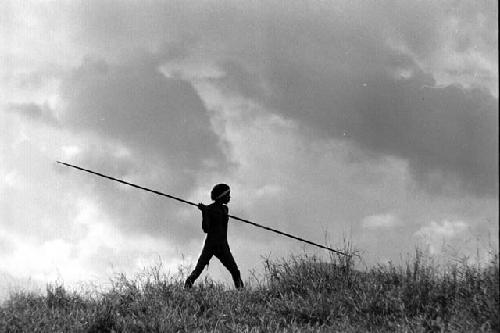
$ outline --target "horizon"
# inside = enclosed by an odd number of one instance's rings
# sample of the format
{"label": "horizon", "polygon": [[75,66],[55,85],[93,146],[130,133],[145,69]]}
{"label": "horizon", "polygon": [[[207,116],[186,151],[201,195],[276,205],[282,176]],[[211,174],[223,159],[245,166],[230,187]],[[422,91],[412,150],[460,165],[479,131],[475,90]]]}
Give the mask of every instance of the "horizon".
{"label": "horizon", "polygon": [[[468,257],[485,264],[491,251],[498,253],[499,188],[498,167],[498,3],[494,1],[393,2],[369,3],[358,1],[321,2],[214,2],[153,1],[145,3],[109,1],[37,1],[19,2],[10,0],[0,4],[0,136],[0,298],[7,286],[44,285],[59,279],[72,286],[81,281],[105,281],[115,272],[131,274],[160,261],[163,267],[175,271],[179,265],[195,265],[205,236],[201,228],[201,215],[197,209],[55,164],[60,160],[195,202],[209,203],[212,185],[226,182],[231,188],[230,214],[337,249],[350,244],[361,251],[367,265],[400,261],[417,247],[439,259]],[[262,257],[280,258],[303,252],[328,257],[325,251],[240,223],[230,223],[228,237],[232,252],[245,280],[253,269],[260,273]],[[216,280],[227,283],[231,275],[213,258],[207,272]]]}

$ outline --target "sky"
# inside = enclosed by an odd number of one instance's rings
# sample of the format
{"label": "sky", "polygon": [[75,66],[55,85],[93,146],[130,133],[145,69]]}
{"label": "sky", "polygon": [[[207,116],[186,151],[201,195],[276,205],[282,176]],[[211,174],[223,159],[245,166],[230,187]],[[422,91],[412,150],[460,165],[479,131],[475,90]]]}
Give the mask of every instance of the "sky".
{"label": "sky", "polygon": [[[403,261],[418,247],[439,258],[470,258],[486,262],[490,253],[498,251],[499,185],[498,172],[498,5],[496,1],[53,1],[6,1],[0,2],[0,250],[0,295],[19,285],[43,285],[57,280],[71,286],[84,281],[106,281],[115,273],[133,274],[156,264],[173,273],[196,262],[204,241],[198,209],[56,164],[60,160],[196,202],[210,203],[210,191],[215,183],[228,183],[231,187],[230,213],[340,250],[350,245],[361,252],[361,265]],[[262,271],[262,258],[279,258],[306,253],[326,257],[325,251],[234,221],[229,226],[228,241],[245,280]],[[230,281],[230,275],[214,258],[207,273],[222,282]]]}

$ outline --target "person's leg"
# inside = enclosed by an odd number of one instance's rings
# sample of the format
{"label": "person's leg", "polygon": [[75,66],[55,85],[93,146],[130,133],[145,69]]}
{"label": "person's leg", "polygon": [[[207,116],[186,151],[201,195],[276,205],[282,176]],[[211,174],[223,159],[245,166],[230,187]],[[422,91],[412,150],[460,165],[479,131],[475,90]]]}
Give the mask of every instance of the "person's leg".
{"label": "person's leg", "polygon": [[232,276],[236,289],[240,289],[244,287],[243,283],[241,279],[241,275],[237,265],[230,251],[229,245],[226,244],[218,246],[214,254],[220,261],[228,270]]}
{"label": "person's leg", "polygon": [[185,282],[184,288],[191,288],[195,281],[199,276],[202,272],[204,268],[209,262],[214,253],[213,254],[213,249],[210,245],[205,243],[195,268],[189,276]]}

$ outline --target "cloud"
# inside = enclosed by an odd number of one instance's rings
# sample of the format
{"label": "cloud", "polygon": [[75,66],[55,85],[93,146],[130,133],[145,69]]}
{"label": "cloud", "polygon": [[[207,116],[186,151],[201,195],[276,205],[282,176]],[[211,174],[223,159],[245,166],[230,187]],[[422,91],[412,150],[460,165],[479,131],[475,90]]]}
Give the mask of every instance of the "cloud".
{"label": "cloud", "polygon": [[[234,214],[323,244],[326,240],[334,247],[342,246],[343,239],[363,234],[362,227],[357,222],[376,211],[393,211],[404,201],[408,178],[406,162],[392,158],[377,159],[348,142],[332,140],[311,143],[296,122],[267,112],[265,108],[252,103],[251,99],[231,97],[210,85],[199,85],[199,94],[208,107],[214,111],[214,127],[228,144],[228,158],[236,164],[223,179],[232,186]],[[253,248],[285,255],[287,251],[300,251],[304,244],[235,222],[231,227],[231,241],[240,244],[254,243]],[[248,257],[246,250],[242,249],[240,255]],[[305,247],[311,251],[316,251],[313,247]],[[247,262],[255,262],[250,257]]]}
{"label": "cloud", "polygon": [[40,106],[33,103],[29,103],[25,104],[17,104],[11,105],[11,110],[15,112],[17,112],[24,115],[28,117],[31,117],[36,119],[41,118],[43,113],[44,113],[41,107]]}
{"label": "cloud", "polygon": [[14,113],[27,117],[29,119],[51,123],[55,126],[57,126],[57,120],[53,117],[53,112],[47,104],[41,105],[34,103],[13,103],[9,104],[7,110]]}
{"label": "cloud", "polygon": [[[279,2],[243,4],[213,3],[193,5],[175,1],[161,4],[152,3],[137,5],[128,3],[96,2],[67,6],[69,17],[82,24],[70,27],[62,40],[71,40],[72,49],[81,51],[80,60],[88,55],[105,61],[87,61],[73,76],[74,84],[95,80],[100,76],[102,85],[135,80],[151,88],[140,76],[149,77],[151,86],[160,82],[193,103],[197,100],[188,96],[189,83],[174,76],[160,79],[158,68],[183,63],[185,72],[191,67],[189,79],[195,81],[200,68],[212,70],[212,80],[229,93],[241,95],[265,106],[270,111],[298,121],[313,137],[349,140],[363,148],[380,155],[392,155],[408,160],[414,177],[425,189],[438,193],[463,192],[494,197],[498,190],[498,102],[497,89],[498,73],[496,38],[498,29],[496,21],[497,4],[493,1],[472,5],[466,1],[435,3],[394,1],[382,4],[368,4],[359,2],[319,3],[314,6],[292,1],[285,7]],[[113,131],[113,125],[90,115],[81,121],[84,125]],[[113,91],[119,99],[121,93],[128,95],[133,87],[122,84]],[[132,140],[149,140],[143,130],[142,139],[137,136]],[[54,14],[54,22],[67,22]],[[148,98],[159,94],[150,88]],[[190,118],[191,128],[200,128]],[[95,86],[80,89],[100,89],[94,81]],[[33,12],[48,11],[42,6]],[[176,103],[183,99],[168,97]],[[109,107],[116,116],[121,113]],[[177,151],[173,160],[180,159]],[[122,123],[113,119],[119,128]],[[161,131],[150,131],[156,136]]]}
{"label": "cloud", "polygon": [[146,58],[124,66],[114,66],[102,61],[86,60],[62,85],[62,97],[65,109],[61,122],[66,126],[93,131],[104,137],[108,137],[126,144],[133,150],[142,152],[143,157],[159,155],[167,160],[175,168],[195,171],[207,163],[217,164],[219,168],[224,166],[224,157],[217,147],[217,138],[210,128],[208,113],[193,87],[187,82],[179,79],[167,78],[158,71],[158,64]]}
{"label": "cloud", "polygon": [[[195,201],[207,201],[212,185],[224,181],[233,187],[232,213],[321,243],[327,238],[337,248],[346,237],[374,257],[396,258],[421,235],[435,232],[458,242],[468,236],[456,222],[461,220],[482,236],[495,229],[498,218],[498,67],[496,2],[390,2],[379,4],[353,1],[337,2],[216,2],[188,3],[180,1],[138,3],[106,1],[60,3],[40,2],[24,5],[7,1],[0,3],[0,60],[7,65],[0,68],[0,155],[0,233],[4,242],[0,255],[13,255],[24,263],[18,272],[12,263],[4,269],[29,276],[30,263],[26,255],[46,254],[33,274],[51,274],[62,265],[66,276],[77,276],[79,271],[105,272],[109,262],[129,271],[158,252],[169,262],[177,264],[182,252],[190,261],[198,255],[202,240],[198,210],[127,187],[56,165],[53,161],[62,160]],[[230,243],[243,272],[270,251],[277,256],[304,249],[301,244],[236,222],[230,226]]]}
{"label": "cloud", "polygon": [[415,232],[414,236],[421,239],[426,243],[431,254],[435,254],[441,252],[447,244],[455,240],[459,236],[471,228],[465,221],[456,221],[444,220],[440,222],[432,221]]}
{"label": "cloud", "polygon": [[[38,122],[26,122],[25,117],[18,117],[11,112],[1,112],[0,117],[0,152],[9,159],[2,159],[0,167],[0,280],[5,282],[0,289],[0,298],[7,296],[7,286],[33,289],[23,281],[31,279],[31,284],[43,289],[46,282],[62,281],[68,286],[76,286],[79,281],[97,281],[105,284],[111,275],[117,272],[134,273],[152,265],[157,265],[163,258],[162,267],[176,273],[176,267],[184,260],[192,260],[189,254],[184,259],[181,255],[186,247],[191,246],[189,240],[183,239],[173,232],[170,239],[163,236],[164,229],[151,232],[151,227],[137,226],[133,229],[126,225],[134,219],[144,223],[142,212],[133,209],[127,211],[127,206],[148,208],[149,198],[125,191],[112,183],[99,185],[94,179],[54,164],[59,154],[85,155],[87,151],[98,152],[97,160],[107,160],[104,156],[123,159],[118,163],[109,163],[110,169],[114,168],[117,174],[133,170],[134,164],[129,161],[123,147],[100,141],[89,135],[80,136],[70,131],[66,132]],[[108,205],[106,200],[123,203],[129,220],[120,221],[112,206]],[[162,219],[176,214],[166,211]],[[107,186],[112,187],[107,192],[100,190]],[[102,194],[110,195],[104,201]]]}
{"label": "cloud", "polygon": [[[425,71],[433,73],[438,85],[445,85],[459,83],[466,88],[481,87],[486,87],[492,95],[498,98],[498,49],[497,44],[498,26],[495,13],[498,13],[498,3],[494,1],[485,1],[478,3],[471,3],[467,1],[458,1],[447,9],[448,15],[440,16],[438,21],[439,29],[434,29],[436,43],[432,44],[431,48],[421,50],[407,43],[405,49],[410,52],[419,64]],[[445,2],[437,5],[442,12],[450,4]],[[407,40],[411,32],[406,34]]]}
{"label": "cloud", "polygon": [[455,236],[459,233],[465,231],[467,228],[467,224],[462,221],[451,221],[445,220],[440,223],[434,222],[436,221],[431,221],[429,225],[423,227],[416,232],[416,235],[420,235],[433,236],[440,238],[445,238],[449,239]]}
{"label": "cloud", "polygon": [[[36,281],[54,281],[61,278],[70,285],[80,281],[105,278],[116,272],[136,272],[151,264],[161,256],[170,256],[172,250],[169,245],[162,241],[153,237],[145,235],[126,235],[118,227],[107,221],[107,217],[102,215],[94,202],[87,200],[78,201],[77,215],[70,221],[71,228],[78,230],[78,236],[71,240],[64,236],[57,236],[51,239],[40,240],[35,238],[27,239],[13,233],[5,235],[12,247],[8,253],[2,251],[1,256],[0,272],[7,272],[20,278],[32,278]],[[164,267],[174,271],[181,260],[172,259]]]}
{"label": "cloud", "polygon": [[[459,81],[448,80],[447,84],[438,89],[437,75],[434,67],[421,65],[430,57],[436,57],[434,51],[444,37],[439,32],[441,19],[447,21],[448,17],[439,7],[438,13],[431,13],[433,6],[405,6],[395,3],[402,12],[387,20],[381,18],[381,7],[372,15],[356,12],[345,13],[329,7],[324,16],[312,11],[302,16],[293,11],[277,14],[271,10],[258,30],[264,37],[257,52],[250,49],[252,40],[246,45],[236,44],[235,48],[248,48],[246,54],[254,57],[224,55],[226,60],[221,66],[226,72],[226,77],[220,80],[220,86],[254,100],[286,117],[297,120],[311,129],[319,137],[325,136],[338,139],[347,139],[376,154],[397,156],[408,160],[414,176],[426,189],[440,193],[446,192],[446,184],[457,182],[459,190],[493,197],[498,191],[498,99],[489,93],[489,81],[485,81],[483,86],[467,88]],[[471,32],[471,38],[479,34],[487,39],[494,32],[484,28]],[[483,42],[475,52],[487,47],[486,54],[494,61],[490,47]],[[487,69],[490,75],[496,76],[495,66]],[[394,39],[406,47],[394,47]],[[411,22],[402,22],[403,18],[412,17]],[[456,19],[461,20],[462,11],[458,11]],[[458,71],[474,70],[473,66]],[[488,13],[480,13],[489,21]],[[415,9],[415,15],[408,13]],[[461,33],[469,36],[467,30]],[[457,50],[454,55],[461,57]],[[418,21],[416,17],[426,18]]]}
{"label": "cloud", "polygon": [[391,214],[385,214],[383,215],[373,215],[365,217],[362,221],[362,225],[364,228],[371,229],[375,229],[382,228],[382,229],[395,227],[396,226],[400,224],[400,223],[396,216],[395,216]]}
{"label": "cloud", "polygon": [[[219,139],[212,129],[208,111],[190,83],[178,78],[168,78],[159,71],[159,64],[146,54],[130,63],[115,65],[103,61],[87,59],[62,81],[58,124],[62,128],[69,129],[93,138],[92,143],[78,148],[78,154],[74,154],[68,162],[74,164],[182,197],[187,197],[195,187],[200,173],[222,172],[229,166],[221,149]],[[131,232],[139,230],[153,234],[171,234],[171,227],[180,228],[181,221],[178,216],[178,204],[154,197],[147,193],[138,193],[96,178],[88,180],[95,185],[92,190],[102,201],[103,209],[112,213],[115,221],[119,221],[120,225]],[[192,228],[181,228],[177,234],[176,242],[182,243],[184,239],[191,237]],[[116,200],[117,195],[121,196],[121,200]]]}

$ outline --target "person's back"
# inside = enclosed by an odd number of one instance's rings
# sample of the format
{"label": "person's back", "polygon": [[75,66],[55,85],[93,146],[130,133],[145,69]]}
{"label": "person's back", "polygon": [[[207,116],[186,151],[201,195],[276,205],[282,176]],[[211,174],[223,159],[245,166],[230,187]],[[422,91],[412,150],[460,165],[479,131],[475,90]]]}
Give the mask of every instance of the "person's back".
{"label": "person's back", "polygon": [[227,206],[217,202],[211,204],[202,208],[202,217],[203,219],[202,224],[208,226],[206,231],[207,235],[206,240],[211,243],[227,243],[227,236],[228,214],[228,210]]}

